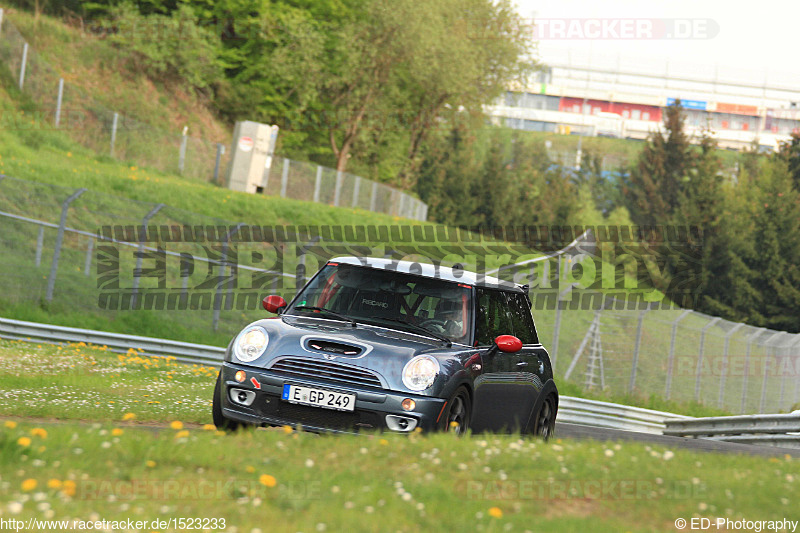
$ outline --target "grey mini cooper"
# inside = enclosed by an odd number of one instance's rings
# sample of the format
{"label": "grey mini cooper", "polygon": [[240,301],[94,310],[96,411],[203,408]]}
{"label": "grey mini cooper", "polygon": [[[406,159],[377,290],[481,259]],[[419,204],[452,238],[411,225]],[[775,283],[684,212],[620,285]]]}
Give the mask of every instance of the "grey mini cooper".
{"label": "grey mini cooper", "polygon": [[407,433],[415,430],[486,431],[519,431],[547,438],[553,433],[559,398],[548,353],[538,340],[526,287],[458,269],[386,259],[343,257],[330,260],[288,304],[280,295],[264,298],[264,308],[278,316],[260,320],[245,327],[228,346],[213,396],[213,421],[218,428],[232,430],[249,425],[288,425],[319,432],[357,432],[364,429]]}

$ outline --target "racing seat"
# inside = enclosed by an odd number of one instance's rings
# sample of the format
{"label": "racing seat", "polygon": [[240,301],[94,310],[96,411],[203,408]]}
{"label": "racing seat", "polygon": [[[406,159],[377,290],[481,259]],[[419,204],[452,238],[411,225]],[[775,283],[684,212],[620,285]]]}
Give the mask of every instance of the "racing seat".
{"label": "racing seat", "polygon": [[359,290],[355,297],[352,309],[354,313],[364,317],[395,318],[401,318],[400,309],[399,295],[391,292],[379,290]]}

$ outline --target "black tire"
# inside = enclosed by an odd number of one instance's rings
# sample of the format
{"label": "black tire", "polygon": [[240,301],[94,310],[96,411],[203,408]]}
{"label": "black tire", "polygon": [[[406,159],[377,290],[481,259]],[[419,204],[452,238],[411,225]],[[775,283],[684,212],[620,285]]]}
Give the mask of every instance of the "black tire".
{"label": "black tire", "polygon": [[534,425],[532,433],[534,436],[539,437],[546,441],[555,433],[555,396],[549,395],[542,403],[537,412],[534,419]]}
{"label": "black tire", "polygon": [[471,418],[471,401],[468,391],[461,386],[448,401],[447,407],[440,422],[440,429],[447,432],[452,432],[459,436],[464,435],[469,429]]}
{"label": "black tire", "polygon": [[221,401],[221,371],[218,375],[214,389],[212,405],[212,417],[215,427],[219,430],[229,432],[234,432],[244,427],[244,424],[225,417],[222,412]]}

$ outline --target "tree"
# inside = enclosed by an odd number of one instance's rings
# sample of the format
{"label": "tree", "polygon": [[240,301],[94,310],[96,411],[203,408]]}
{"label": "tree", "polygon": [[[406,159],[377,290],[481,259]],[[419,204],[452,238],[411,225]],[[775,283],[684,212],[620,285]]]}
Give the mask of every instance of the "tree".
{"label": "tree", "polygon": [[793,133],[789,141],[784,142],[780,144],[776,157],[784,161],[788,166],[788,170],[792,176],[793,185],[796,190],[800,191],[800,133]]}
{"label": "tree", "polygon": [[634,221],[640,224],[663,224],[670,220],[675,211],[679,206],[680,196],[685,183],[689,179],[687,174],[692,162],[691,148],[688,137],[683,131],[685,119],[679,100],[673,105],[667,107],[665,116],[663,129],[652,133],[641,153],[635,167],[631,169],[628,179],[623,184],[623,193]]}

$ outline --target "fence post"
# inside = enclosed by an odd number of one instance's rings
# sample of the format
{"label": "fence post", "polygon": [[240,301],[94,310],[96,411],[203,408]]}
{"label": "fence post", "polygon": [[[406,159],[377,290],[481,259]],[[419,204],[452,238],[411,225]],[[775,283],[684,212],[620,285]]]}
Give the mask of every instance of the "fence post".
{"label": "fence post", "polygon": [[55,115],[55,126],[57,129],[60,125],[60,117],[62,104],[64,84],[64,79],[60,77],[58,85],[58,91],[56,108]]}
{"label": "fence post", "polygon": [[[800,347],[800,334],[795,334],[796,340],[792,347],[794,353],[790,353],[790,357],[795,358],[794,368],[797,368],[797,358],[799,354],[797,352],[798,347]],[[794,398],[792,404],[793,406],[800,401],[800,396],[797,395],[800,393],[800,379],[795,379]]]}
{"label": "fence post", "polygon": [[227,264],[228,242],[233,234],[235,234],[245,223],[240,223],[229,232],[228,231],[222,246],[222,255],[219,267],[218,281],[215,296],[214,302],[212,323],[213,331],[217,331],[219,321],[221,306],[221,295],[223,287],[223,279],[225,275],[225,271]]}
{"label": "fence post", "polygon": [[25,42],[23,48],[23,52],[20,69],[19,80],[19,88],[21,92],[24,84],[25,75],[26,71],[26,65],[29,46],[27,42]]}
{"label": "fence post", "polygon": [[[766,400],[766,388],[769,371],[769,366],[766,358],[763,365],[764,369],[762,381],[762,386],[759,407],[759,413],[764,413]],[[775,347],[772,344],[773,339],[784,334],[784,332],[777,332],[770,336],[764,344],[766,348],[772,347],[773,351],[772,355],[776,357]],[[768,353],[766,357],[770,357]]]}
{"label": "fence post", "polygon": [[676,338],[678,323],[687,316],[692,313],[692,310],[684,310],[672,324],[671,341],[668,359],[668,363],[665,392],[665,398],[668,400],[671,394],[671,385],[673,372]]}
{"label": "fence post", "polygon": [[94,244],[94,239],[91,237],[88,238],[88,243],[85,262],[84,274],[88,276],[90,275],[92,259],[92,255]]}
{"label": "fence post", "polygon": [[214,183],[217,184],[219,183],[219,175],[221,163],[221,159],[225,152],[225,146],[221,143],[217,143],[216,158],[215,162],[214,179]]}
{"label": "fence post", "polygon": [[322,176],[323,168],[320,164],[319,166],[318,164],[316,173],[315,186],[313,196],[313,201],[319,204],[320,198],[320,193]]}
{"label": "fence post", "polygon": [[[780,391],[778,409],[781,410],[784,408],[785,392],[786,377],[787,377],[785,369],[788,368],[794,369],[794,365],[785,365],[777,364],[777,369],[783,369],[781,377]],[[794,343],[790,338],[787,342],[781,349],[783,357],[791,357],[790,351]]]}
{"label": "fence post", "polygon": [[707,330],[722,319],[719,317],[715,317],[710,320],[701,330],[700,343],[696,370],[695,383],[695,401],[699,401],[700,384],[702,371],[702,366],[704,355],[705,338]]}
{"label": "fence post", "polygon": [[766,331],[764,327],[758,329],[752,334],[748,338],[744,367],[743,384],[741,406],[741,414],[744,414],[746,406],[747,387],[749,375],[749,363],[752,345],[756,338]]}
{"label": "fence post", "polygon": [[183,174],[185,166],[185,161],[187,146],[188,139],[187,135],[188,129],[188,125],[183,128],[181,144],[179,151],[179,159],[178,166],[179,174]]}
{"label": "fence post", "polygon": [[291,159],[285,158],[283,162],[282,174],[281,181],[281,187],[280,194],[282,198],[285,198],[287,194],[288,180],[289,178],[290,160]]}
{"label": "fence post", "polygon": [[322,238],[317,235],[307,243],[300,246],[300,253],[295,272],[295,277],[296,293],[300,292],[306,282],[306,255],[308,248],[312,246]]}
{"label": "fence post", "polygon": [[372,182],[372,187],[369,210],[373,212],[375,211],[377,196],[377,191],[378,183],[375,181]]}
{"label": "fence post", "polygon": [[643,323],[644,317],[648,310],[646,309],[640,312],[638,319],[637,329],[631,371],[629,385],[629,392],[632,393],[634,389],[636,377],[639,354],[643,329]]}
{"label": "fence post", "polygon": [[42,250],[43,246],[44,230],[44,226],[40,226],[37,238],[37,244],[35,264],[38,268],[41,264]]}
{"label": "fence post", "polygon": [[156,215],[166,204],[160,203],[151,209],[144,217],[141,224],[139,235],[139,243],[136,255],[136,266],[134,271],[132,287],[131,309],[135,309],[137,304],[138,296],[138,290],[139,280],[141,276],[142,265],[144,253],[145,241],[147,237],[147,225],[152,217]]}
{"label": "fence post", "polygon": [[[555,373],[556,363],[558,355],[560,333],[561,317],[562,307],[560,304],[562,296],[572,289],[577,283],[572,283],[558,294],[556,301],[556,312],[552,345],[552,360],[551,362],[553,373]],[[559,255],[559,262],[561,258]]]}
{"label": "fence post", "polygon": [[356,208],[358,204],[359,195],[360,193],[361,177],[356,177],[355,182],[352,201],[352,208]]}
{"label": "fence post", "polygon": [[118,114],[116,111],[113,116],[111,136],[110,147],[110,157],[114,157],[115,144],[117,128],[118,124]]}
{"label": "fence post", "polygon": [[86,188],[81,188],[68,197],[62,204],[62,208],[60,220],[49,277],[46,292],[46,301],[52,301],[57,272],[60,253],[62,245],[68,211],[70,204],[87,190]]}
{"label": "fence post", "polygon": [[341,189],[342,187],[343,175],[342,171],[337,171],[334,195],[334,203],[333,205],[338,207],[339,205]]}
{"label": "fence post", "polygon": [[194,271],[194,259],[192,255],[184,252],[181,253],[180,269],[181,283],[182,281],[181,290],[181,305],[188,309],[188,279]]}
{"label": "fence post", "polygon": [[739,323],[731,329],[725,337],[724,342],[723,358],[722,363],[718,401],[718,407],[722,408],[724,396],[724,387],[726,379],[727,369],[727,363],[729,351],[730,338],[740,329],[745,325],[743,323]]}

